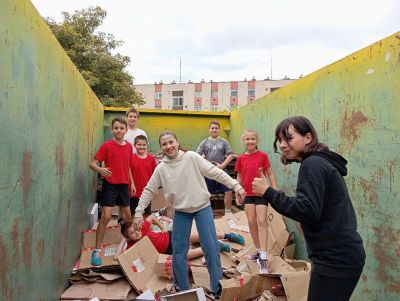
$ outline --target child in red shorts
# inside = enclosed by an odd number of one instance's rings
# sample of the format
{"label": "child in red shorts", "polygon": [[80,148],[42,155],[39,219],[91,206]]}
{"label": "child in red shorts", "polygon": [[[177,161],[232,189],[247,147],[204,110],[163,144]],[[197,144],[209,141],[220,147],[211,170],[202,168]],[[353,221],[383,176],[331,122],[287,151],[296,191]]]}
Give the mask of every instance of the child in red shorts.
{"label": "child in red shorts", "polygon": [[[135,191],[135,186],[131,176],[130,167],[132,152],[132,145],[123,139],[127,129],[127,123],[125,119],[118,118],[114,118],[111,125],[112,127],[113,139],[104,142],[97,152],[94,159],[90,164],[91,169],[101,174],[104,178],[101,199],[102,214],[96,232],[96,249],[92,252],[91,264],[94,266],[100,266],[102,263],[100,255],[101,253],[101,248],[107,225],[111,218],[112,207],[116,205],[120,206],[120,213],[123,220],[127,222],[131,220],[131,216],[129,204],[129,195]],[[104,165],[100,165],[103,161]]]}

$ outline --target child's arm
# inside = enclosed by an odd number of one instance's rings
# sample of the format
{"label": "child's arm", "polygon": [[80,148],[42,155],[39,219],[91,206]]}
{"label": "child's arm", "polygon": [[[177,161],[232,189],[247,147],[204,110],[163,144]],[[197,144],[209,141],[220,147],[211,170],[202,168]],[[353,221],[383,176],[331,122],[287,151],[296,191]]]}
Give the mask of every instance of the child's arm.
{"label": "child's arm", "polygon": [[266,170],[266,174],[267,174],[272,187],[277,190],[278,190],[276,181],[275,176],[273,172],[272,167],[270,167]]}
{"label": "child's arm", "polygon": [[133,195],[135,195],[136,191],[136,189],[133,178],[130,166],[129,168],[129,174],[130,178],[131,188],[130,194]]}
{"label": "child's arm", "polygon": [[105,177],[113,175],[112,174],[112,172],[106,167],[100,167],[99,165],[100,163],[101,162],[96,159],[94,159],[89,165],[90,168],[94,171],[99,173],[103,176]]}
{"label": "child's arm", "polygon": [[118,247],[114,256],[114,259],[117,259],[118,256],[121,255],[124,250],[125,245],[127,241],[125,237],[122,237],[121,241]]}
{"label": "child's arm", "polygon": [[230,154],[225,158],[224,162],[217,164],[217,167],[221,169],[227,168],[226,167],[232,160],[234,156],[234,154],[232,153]]}
{"label": "child's arm", "polygon": [[166,232],[166,229],[164,225],[162,224],[161,223],[154,215],[149,215],[146,219],[150,224],[154,224],[160,228],[161,232]]}

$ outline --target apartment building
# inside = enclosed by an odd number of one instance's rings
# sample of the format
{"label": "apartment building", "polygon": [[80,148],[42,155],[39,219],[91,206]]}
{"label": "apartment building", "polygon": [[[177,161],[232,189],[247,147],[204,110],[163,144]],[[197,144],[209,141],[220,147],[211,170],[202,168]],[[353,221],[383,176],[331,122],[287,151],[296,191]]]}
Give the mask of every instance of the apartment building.
{"label": "apartment building", "polygon": [[294,81],[293,79],[286,78],[279,80],[258,80],[254,79],[250,80],[223,82],[206,82],[202,81],[198,83],[174,83],[167,84],[161,83],[135,85],[136,90],[143,95],[146,103],[141,108],[173,110],[206,111],[229,111],[233,109],[250,103],[256,99],[268,94]]}

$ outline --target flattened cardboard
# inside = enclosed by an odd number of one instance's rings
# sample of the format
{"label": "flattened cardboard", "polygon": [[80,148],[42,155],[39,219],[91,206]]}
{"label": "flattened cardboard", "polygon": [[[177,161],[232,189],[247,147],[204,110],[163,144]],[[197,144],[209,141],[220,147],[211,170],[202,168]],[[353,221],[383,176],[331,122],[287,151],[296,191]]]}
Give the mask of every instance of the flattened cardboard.
{"label": "flattened cardboard", "polygon": [[209,291],[211,291],[210,286],[210,276],[207,267],[193,266],[191,268],[194,284],[198,287],[203,287],[207,289]]}
{"label": "flattened cardboard", "polygon": [[64,292],[61,296],[61,300],[89,300],[96,297],[102,300],[126,300],[131,287],[126,279],[121,279],[109,284],[101,284],[97,283],[85,284],[74,284]]}
{"label": "flattened cardboard", "polygon": [[123,274],[115,273],[105,273],[95,272],[91,270],[87,271],[89,272],[82,272],[75,275],[74,275],[69,279],[71,284],[84,283],[92,282],[101,283],[110,283],[120,278],[124,277],[124,275]]}
{"label": "flattened cardboard", "polygon": [[[156,267],[159,254],[150,240],[147,236],[146,236],[136,243],[129,249],[122,253],[117,259],[122,269],[128,280],[134,288],[138,291],[144,291],[148,288],[155,290],[156,288],[148,284],[154,275],[159,278],[156,272]],[[156,280],[152,280],[157,284]]]}
{"label": "flattened cardboard", "polygon": [[[120,225],[116,224],[118,225],[108,225],[105,234],[102,245],[118,244],[120,243],[122,236],[120,232]],[[89,229],[84,231],[83,232],[82,249],[94,248],[96,243],[96,235],[97,229]]]}
{"label": "flattened cardboard", "polygon": [[206,301],[206,297],[203,289],[201,288],[195,288],[197,289],[193,289],[165,296],[161,296],[161,301]]}
{"label": "flattened cardboard", "polygon": [[295,244],[291,244],[291,245],[286,246],[283,251],[283,258],[286,259],[294,259],[295,249]]}
{"label": "flattened cardboard", "polygon": [[163,254],[159,254],[156,266],[156,270],[157,274],[161,277],[165,277],[170,279],[173,277],[172,262],[172,256],[170,255]]}
{"label": "flattened cardboard", "polygon": [[267,250],[269,254],[276,255],[280,256],[289,239],[290,234],[287,230],[286,225],[283,219],[283,217],[270,206],[268,206],[267,221],[268,219],[268,241]]}
{"label": "flattened cardboard", "polygon": [[118,267],[118,263],[114,258],[115,253],[118,247],[118,243],[113,245],[109,245],[102,248],[101,253],[102,265],[100,266],[95,266],[91,265],[91,257],[93,250],[93,248],[86,249],[81,251],[81,255],[79,265],[77,268],[78,271],[86,269],[94,269],[98,270],[99,268],[106,267]]}

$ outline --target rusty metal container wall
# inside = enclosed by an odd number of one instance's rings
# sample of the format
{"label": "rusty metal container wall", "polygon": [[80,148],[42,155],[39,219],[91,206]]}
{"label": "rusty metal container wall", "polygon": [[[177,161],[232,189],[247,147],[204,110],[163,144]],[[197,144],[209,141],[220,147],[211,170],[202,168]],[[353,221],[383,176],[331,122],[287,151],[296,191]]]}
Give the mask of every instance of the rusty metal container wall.
{"label": "rusty metal container wall", "polygon": [[[309,118],[315,126],[319,135],[319,139],[344,156],[348,161],[348,175],[346,180],[358,219],[358,228],[363,238],[367,256],[366,265],[352,300],[400,300],[400,233],[399,178],[400,150],[399,145],[400,117],[400,31],[288,85],[253,103],[231,113],[230,128],[230,142],[237,154],[244,150],[239,137],[246,128],[256,129],[261,135],[260,148],[269,153],[278,182],[279,187],[288,193],[293,195],[297,178],[298,164],[284,167],[279,160],[279,155],[273,153],[272,145],[276,125],[284,118],[295,115],[303,115]],[[297,256],[307,257],[299,226],[295,223],[291,223],[291,227],[297,234]]]}
{"label": "rusty metal container wall", "polygon": [[[147,109],[139,109],[140,116],[138,123],[138,127],[144,130],[148,134],[150,145],[149,152],[153,154],[160,152],[158,140],[160,133],[167,131],[171,131],[176,134],[182,148],[195,151],[202,140],[209,136],[208,128],[210,121],[214,120],[219,122],[221,127],[220,136],[228,139],[230,130],[229,125],[229,120],[230,114],[222,112],[203,112],[181,111],[167,111]],[[128,109],[105,107],[104,130],[104,134],[107,140],[111,138],[111,122],[114,117],[125,117],[125,113]]]}
{"label": "rusty metal container wall", "polygon": [[0,211],[2,215],[0,223],[0,300],[57,300],[68,283],[67,279],[79,254],[81,239],[81,230],[88,226],[88,212],[94,199],[94,173],[87,168],[95,150],[103,140],[103,110],[102,106],[54,37],[30,1],[1,1],[0,18],[0,170]]}

